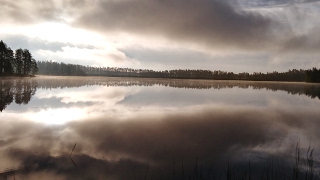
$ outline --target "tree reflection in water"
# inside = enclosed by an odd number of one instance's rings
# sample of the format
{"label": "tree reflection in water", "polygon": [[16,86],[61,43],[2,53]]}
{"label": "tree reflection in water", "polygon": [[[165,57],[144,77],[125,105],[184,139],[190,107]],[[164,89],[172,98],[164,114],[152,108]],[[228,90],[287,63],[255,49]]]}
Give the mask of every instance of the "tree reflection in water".
{"label": "tree reflection in water", "polygon": [[66,88],[97,85],[102,86],[112,86],[116,87],[121,86],[164,86],[176,88],[206,89],[216,89],[241,88],[246,89],[250,88],[257,89],[264,89],[274,91],[285,91],[291,94],[305,95],[311,98],[316,98],[320,99],[320,84],[298,83],[265,82],[247,81],[232,81],[198,80],[161,79],[137,78],[122,78],[90,77],[42,77],[40,78],[30,78],[8,79],[0,81],[0,110],[1,112],[14,101],[17,104],[27,104],[35,94],[37,88],[51,89],[58,88]]}
{"label": "tree reflection in water", "polygon": [[34,94],[35,96],[36,90],[38,85],[36,80],[35,79],[27,78],[24,78],[20,79],[0,80],[0,110],[1,112],[9,105],[14,101],[17,104],[28,104],[28,103],[31,99]]}

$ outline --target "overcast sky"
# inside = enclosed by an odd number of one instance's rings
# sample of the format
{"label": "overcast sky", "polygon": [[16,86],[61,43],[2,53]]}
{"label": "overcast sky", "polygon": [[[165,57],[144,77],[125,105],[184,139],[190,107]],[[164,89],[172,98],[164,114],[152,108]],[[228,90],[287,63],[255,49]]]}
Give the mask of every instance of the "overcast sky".
{"label": "overcast sky", "polygon": [[320,66],[320,2],[316,0],[45,0],[21,0],[17,1],[5,0],[0,0],[0,38],[13,49],[26,48],[30,50],[36,60],[52,60],[58,62],[97,66],[111,66],[160,70],[171,69],[198,69],[219,70],[239,72],[276,71],[286,71],[290,69],[307,69]]}

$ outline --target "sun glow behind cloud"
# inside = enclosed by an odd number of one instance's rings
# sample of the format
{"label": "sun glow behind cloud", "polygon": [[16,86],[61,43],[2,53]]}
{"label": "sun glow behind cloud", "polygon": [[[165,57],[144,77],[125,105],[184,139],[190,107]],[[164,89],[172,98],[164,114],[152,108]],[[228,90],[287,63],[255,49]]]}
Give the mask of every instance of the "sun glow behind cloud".
{"label": "sun glow behind cloud", "polygon": [[46,22],[44,23],[38,24],[31,26],[30,27],[26,29],[26,34],[30,36],[31,37],[35,37],[50,41],[66,42],[71,42],[77,44],[93,44],[98,45],[106,42],[102,41],[104,38],[100,35],[93,32],[87,31],[88,30],[74,28],[67,24],[55,22]]}
{"label": "sun glow behind cloud", "polygon": [[49,49],[38,49],[33,55],[39,60],[51,60],[59,62],[63,61],[81,65],[106,66],[131,66],[139,63],[139,61],[135,59],[127,57],[128,56],[118,49],[118,47],[125,47],[126,42],[130,41],[129,35],[124,35],[128,40],[119,41],[119,35],[110,35],[106,36],[83,29],[75,28],[65,23],[55,22],[47,22],[26,26],[22,26],[18,28],[9,25],[4,27],[0,31],[7,36],[11,36],[15,34],[22,34],[30,39],[31,43],[35,39],[48,44],[52,42],[57,42],[67,44],[57,51]]}

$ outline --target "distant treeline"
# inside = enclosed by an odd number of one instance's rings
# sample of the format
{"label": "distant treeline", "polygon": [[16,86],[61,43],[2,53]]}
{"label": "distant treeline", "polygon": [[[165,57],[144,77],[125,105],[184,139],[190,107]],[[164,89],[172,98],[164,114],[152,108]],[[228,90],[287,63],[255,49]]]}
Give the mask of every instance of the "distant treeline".
{"label": "distant treeline", "polygon": [[188,79],[202,79],[225,80],[243,80],[266,81],[286,81],[305,82],[303,81],[312,82],[320,82],[320,70],[315,68],[308,70],[298,70],[294,69],[286,72],[270,72],[266,73],[256,72],[251,74],[246,72],[235,74],[237,73],[223,71],[197,70],[180,70],[173,70],[157,71],[146,69],[119,68],[115,67],[96,67],[86,66],[71,64],[60,63],[49,61],[38,61],[39,74],[43,75],[78,76],[100,76],[123,77],[134,77],[157,78],[165,78]]}
{"label": "distant treeline", "polygon": [[0,76],[7,76],[14,75],[25,76],[32,75],[36,74],[38,70],[36,61],[32,56],[32,55],[28,49],[22,49],[20,48],[14,51],[9,47],[1,40],[0,43]]}

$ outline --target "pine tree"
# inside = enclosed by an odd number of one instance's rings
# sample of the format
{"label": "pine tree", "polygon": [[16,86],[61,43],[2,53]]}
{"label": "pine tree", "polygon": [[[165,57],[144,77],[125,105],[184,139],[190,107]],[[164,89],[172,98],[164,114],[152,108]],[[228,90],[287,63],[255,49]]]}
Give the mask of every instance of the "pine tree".
{"label": "pine tree", "polygon": [[0,74],[1,76],[4,72],[5,61],[7,52],[7,47],[5,43],[1,40],[0,43]]}
{"label": "pine tree", "polygon": [[14,60],[14,54],[10,47],[8,47],[6,51],[6,54],[4,64],[4,74],[11,75],[12,75],[14,71],[13,67],[15,66],[13,66]]}
{"label": "pine tree", "polygon": [[36,60],[32,58],[30,69],[30,73],[33,75],[37,74],[38,72],[38,68]]}
{"label": "pine tree", "polygon": [[29,74],[30,73],[30,69],[32,60],[32,56],[28,49],[24,49],[23,52],[23,59],[22,57],[23,63],[23,67],[24,73],[23,73],[25,76]]}
{"label": "pine tree", "polygon": [[20,48],[21,49],[17,49],[15,52],[15,60],[17,69],[17,73],[18,75],[22,75],[23,65],[24,65],[23,62],[23,50]]}

